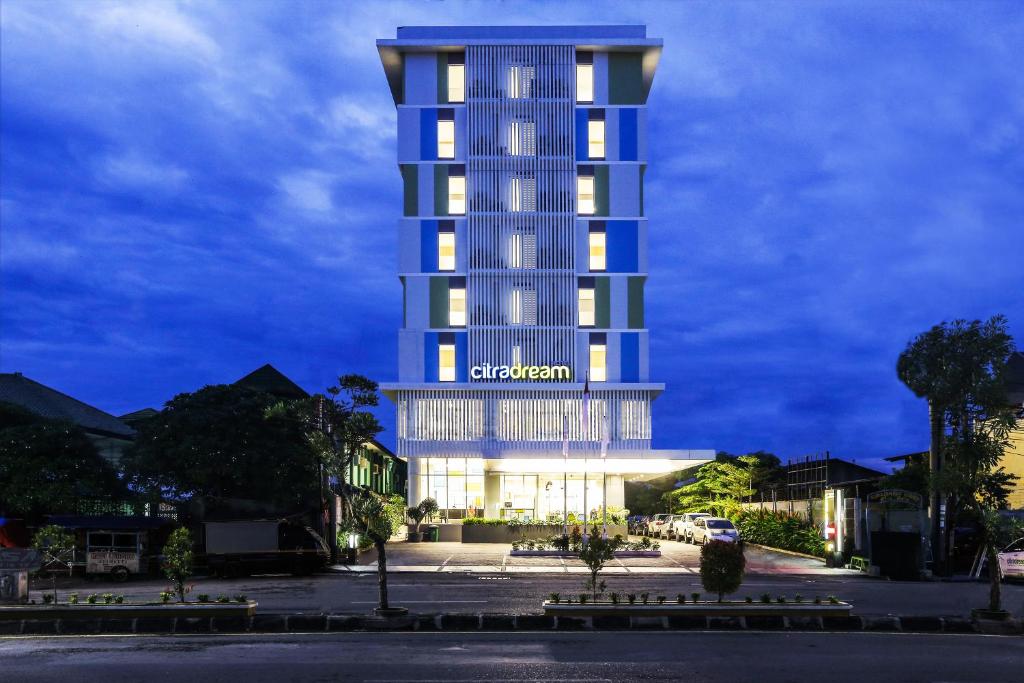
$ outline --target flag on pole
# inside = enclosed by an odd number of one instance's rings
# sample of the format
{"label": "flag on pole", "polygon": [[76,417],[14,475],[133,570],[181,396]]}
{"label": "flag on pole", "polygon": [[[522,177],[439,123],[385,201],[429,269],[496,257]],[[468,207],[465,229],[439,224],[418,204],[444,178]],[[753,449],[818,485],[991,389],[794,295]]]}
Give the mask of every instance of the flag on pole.
{"label": "flag on pole", "polygon": [[583,391],[581,418],[581,422],[582,432],[584,440],[589,440],[589,405],[590,401],[589,378],[589,373],[586,374],[585,385]]}
{"label": "flag on pole", "polygon": [[567,413],[563,415],[563,434],[562,453],[564,458],[568,459],[569,453],[569,442],[568,419]]}
{"label": "flag on pole", "polygon": [[601,457],[606,458],[609,445],[610,445],[610,427],[607,412],[607,410],[605,410],[602,417],[601,434]]}

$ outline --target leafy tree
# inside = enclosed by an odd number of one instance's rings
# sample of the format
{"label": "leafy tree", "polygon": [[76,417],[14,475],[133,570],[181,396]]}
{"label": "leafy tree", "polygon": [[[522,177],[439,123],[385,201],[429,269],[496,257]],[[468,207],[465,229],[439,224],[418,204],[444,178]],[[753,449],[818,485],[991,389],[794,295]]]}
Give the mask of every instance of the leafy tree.
{"label": "leafy tree", "polygon": [[606,587],[605,582],[598,580],[599,573],[603,570],[605,563],[613,559],[615,546],[613,541],[603,538],[598,528],[594,526],[588,541],[581,546],[579,557],[587,566],[590,572],[590,576],[585,585],[586,590],[591,591],[595,602]]}
{"label": "leafy tree", "polygon": [[94,444],[82,430],[72,423],[38,417],[12,404],[0,402],[0,475],[0,513],[38,517],[47,513],[74,513],[82,501],[120,499],[128,494],[113,466],[99,454]]}
{"label": "leafy tree", "polygon": [[754,455],[744,455],[731,460],[716,460],[700,467],[693,482],[683,486],[672,494],[675,500],[674,508],[682,512],[710,510],[722,516],[732,516],[738,513],[741,508],[741,503],[753,495],[754,490],[751,486],[756,469],[760,464],[760,460]]}
{"label": "leafy tree", "polygon": [[42,562],[40,571],[48,571],[51,577],[52,587],[52,601],[55,605],[57,601],[56,584],[56,576],[58,572],[66,571],[70,573],[74,547],[74,536],[64,528],[58,525],[48,525],[39,529],[34,536],[32,542],[32,548],[42,553]]}
{"label": "leafy tree", "polygon": [[361,491],[349,496],[350,514],[346,522],[352,530],[365,535],[372,541],[378,556],[378,581],[379,609],[385,610],[390,608],[388,596],[387,575],[386,543],[400,525],[405,515],[404,500],[399,496],[394,496],[389,500],[369,491]]}
{"label": "leafy tree", "polygon": [[164,559],[162,567],[165,574],[174,586],[174,591],[178,596],[180,602],[185,602],[186,588],[186,582],[191,577],[193,569],[193,558],[192,541],[190,533],[186,528],[182,527],[172,532],[163,550]]}
{"label": "leafy tree", "polygon": [[183,393],[173,398],[158,415],[140,424],[135,445],[121,461],[131,481],[141,489],[182,498],[197,496],[252,499],[294,507],[305,504],[319,487],[318,461],[306,438],[306,424],[297,404],[282,404],[270,394],[232,385],[211,385],[192,393]]}
{"label": "leafy tree", "polygon": [[[985,521],[995,509],[1005,506],[1006,494],[1013,478],[999,468],[999,462],[1009,444],[1009,432],[1015,421],[1007,400],[1004,375],[1008,361],[1013,351],[1013,341],[1007,331],[1007,320],[1002,316],[995,316],[986,322],[958,320],[936,326],[914,339],[900,357],[896,367],[899,377],[915,394],[928,400],[931,429],[931,440],[929,461],[933,544],[940,572],[948,566],[949,538],[939,533],[938,509],[947,501],[947,519],[955,522],[944,525],[949,535],[960,513],[968,511]],[[988,541],[988,524],[983,524],[982,532]],[[998,598],[997,585],[992,594]]]}
{"label": "leafy tree", "polygon": [[880,488],[889,489],[901,489],[911,491],[927,497],[929,493],[929,471],[928,464],[924,462],[908,462],[902,469],[898,470],[887,476],[880,483]]}
{"label": "leafy tree", "polygon": [[718,602],[722,602],[724,594],[735,592],[741,586],[745,565],[745,557],[741,546],[737,543],[718,541],[711,541],[702,545],[700,560],[700,571],[702,584],[706,592],[718,593]]}

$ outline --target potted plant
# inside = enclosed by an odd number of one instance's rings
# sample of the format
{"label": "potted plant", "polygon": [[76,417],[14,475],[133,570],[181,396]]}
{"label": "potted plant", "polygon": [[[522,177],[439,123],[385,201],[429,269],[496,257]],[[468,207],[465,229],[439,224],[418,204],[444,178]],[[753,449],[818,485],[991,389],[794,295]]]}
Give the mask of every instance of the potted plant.
{"label": "potted plant", "polygon": [[[438,504],[434,498],[428,497],[422,500],[418,506],[427,520],[428,524],[432,522],[434,515],[438,514],[439,510]],[[422,540],[433,540],[428,529],[428,535]]]}
{"label": "potted plant", "polygon": [[411,527],[408,532],[407,542],[420,542],[422,539],[422,534],[420,530],[420,526],[425,515],[425,512],[421,505],[408,507],[406,512],[407,516],[412,523]]}

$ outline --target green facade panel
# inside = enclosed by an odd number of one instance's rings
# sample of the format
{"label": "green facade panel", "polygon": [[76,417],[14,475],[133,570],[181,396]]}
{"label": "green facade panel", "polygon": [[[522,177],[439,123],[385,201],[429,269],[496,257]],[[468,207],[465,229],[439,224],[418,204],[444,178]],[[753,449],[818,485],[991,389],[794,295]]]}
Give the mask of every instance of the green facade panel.
{"label": "green facade panel", "polygon": [[594,167],[595,201],[595,216],[609,216],[609,166],[602,164]]}
{"label": "green facade panel", "polygon": [[448,317],[449,295],[448,276],[430,277],[430,328],[447,328],[449,325]]}
{"label": "green facade panel", "polygon": [[644,104],[642,54],[638,52],[634,53],[609,53],[608,71],[609,79],[609,104]]}
{"label": "green facade panel", "polygon": [[418,213],[418,179],[417,166],[413,164],[401,164],[400,169],[403,181],[404,209],[404,216],[416,216]]}
{"label": "green facade panel", "polygon": [[434,167],[434,215],[439,216],[448,216],[448,166],[444,164],[436,164]]}
{"label": "green facade panel", "polygon": [[448,103],[447,69],[448,61],[448,57],[447,53],[438,53],[436,57],[437,65],[437,103]]}
{"label": "green facade panel", "polygon": [[607,329],[611,326],[610,311],[610,279],[607,277],[595,277],[595,328]]}
{"label": "green facade panel", "polygon": [[628,319],[628,327],[631,329],[641,329],[645,327],[644,314],[644,296],[645,276],[632,276],[628,278],[628,307],[627,311]]}

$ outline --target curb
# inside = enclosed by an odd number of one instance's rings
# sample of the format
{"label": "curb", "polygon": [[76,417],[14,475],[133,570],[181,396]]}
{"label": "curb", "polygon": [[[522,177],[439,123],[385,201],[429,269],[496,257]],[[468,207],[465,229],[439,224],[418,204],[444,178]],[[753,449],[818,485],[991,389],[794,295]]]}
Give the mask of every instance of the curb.
{"label": "curb", "polygon": [[695,615],[661,616],[620,615],[560,616],[537,614],[453,613],[408,615],[400,617],[386,618],[365,615],[312,613],[280,614],[267,613],[246,617],[171,617],[123,619],[60,619],[9,621],[0,622],[0,636],[33,636],[123,634],[296,633],[316,633],[366,631],[435,631],[458,632],[624,630],[801,631],[854,632],[953,633],[961,634],[980,633],[1014,635],[1023,633],[1021,620],[1013,619],[1006,622],[979,622],[962,617],[910,616],[865,617],[859,616],[699,616]]}
{"label": "curb", "polygon": [[744,541],[744,545],[751,547],[775,552],[787,555],[799,557],[807,559],[816,560],[825,563],[825,559],[817,556],[798,552],[755,543],[748,541]]}

